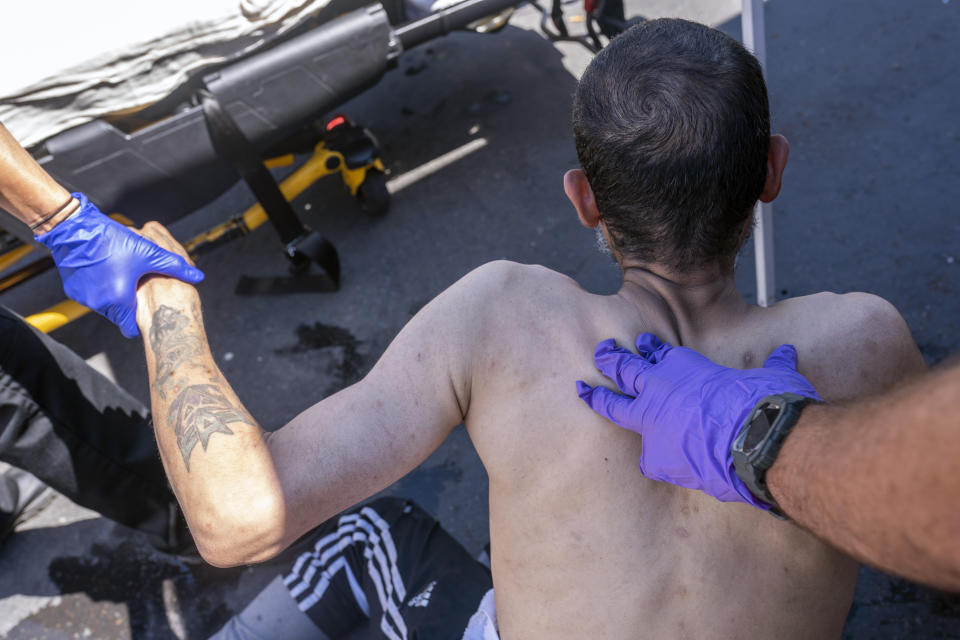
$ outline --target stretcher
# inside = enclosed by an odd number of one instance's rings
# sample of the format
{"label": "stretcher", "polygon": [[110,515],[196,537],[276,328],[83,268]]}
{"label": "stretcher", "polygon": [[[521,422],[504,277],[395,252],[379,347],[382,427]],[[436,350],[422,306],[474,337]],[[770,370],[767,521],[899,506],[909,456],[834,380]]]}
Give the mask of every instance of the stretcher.
{"label": "stretcher", "polygon": [[[186,55],[189,61],[175,67],[194,67],[184,83],[169,90],[166,78],[149,78],[165,95],[158,99],[155,88],[139,86],[147,106],[129,109],[124,91],[113,95],[98,82],[85,80],[108,72],[118,76],[149,76],[155,59],[142,71],[127,63],[128,53],[93,61],[90,69],[75,69],[70,81],[55,79],[0,98],[0,116],[46,170],[70,190],[83,191],[106,212],[122,211],[126,223],[138,225],[152,219],[167,224],[209,203],[242,177],[257,196],[256,206],[185,243],[193,256],[270,221],[277,232],[295,278],[241,279],[238,293],[274,293],[335,290],[339,283],[339,260],[332,242],[302,224],[288,202],[318,179],[335,173],[370,215],[383,215],[389,204],[384,164],[371,134],[344,116],[324,117],[334,108],[375,84],[407,49],[513,7],[519,0],[467,0],[448,6],[435,3],[430,12],[408,21],[407,16],[425,13],[415,0],[363,6],[355,0],[268,0],[297,10],[298,16],[284,14],[267,37],[260,32],[250,37],[262,44],[250,52],[243,34],[219,22],[192,22],[187,44],[216,49],[217,55],[179,50],[184,43],[172,36],[162,38],[165,59]],[[7,215],[0,273],[35,252],[31,236],[19,222]],[[47,332],[85,313],[85,309],[67,301],[29,320]],[[0,278],[0,292],[21,283],[53,266],[45,256]],[[268,170],[293,163],[295,155],[309,153],[309,159],[278,186]],[[16,116],[29,115],[33,102],[46,103],[45,118],[33,117],[28,128]],[[224,54],[225,38],[240,38],[240,55]],[[336,2],[336,10],[353,9],[330,20],[323,12]],[[50,122],[68,126],[50,135]],[[65,96],[55,95],[62,84],[71,87]],[[98,100],[105,102],[108,113],[97,112]],[[143,56],[152,56],[154,47],[141,47]],[[59,109],[64,101],[75,109]]]}
{"label": "stretcher", "polygon": [[[105,115],[90,108],[80,109],[80,116],[66,110],[66,130],[30,132],[25,143],[39,163],[69,190],[85,192],[98,205],[125,223],[140,225],[151,219],[167,224],[204,206],[243,178],[258,200],[249,210],[184,243],[193,256],[270,222],[279,237],[292,275],[280,278],[241,278],[236,290],[240,295],[336,290],[339,285],[339,258],[332,242],[301,222],[288,202],[323,176],[336,174],[370,215],[383,215],[389,207],[385,168],[375,141],[368,131],[342,115],[328,116],[333,109],[377,83],[405,51],[459,28],[482,23],[480,30],[497,30],[522,0],[440,0],[427,7],[429,0],[390,0],[366,6],[349,5],[370,0],[318,0],[292,0],[230,0],[245,5],[296,5],[300,15],[283,14],[278,22],[255,33],[259,46],[249,45],[250,34],[236,36],[240,53],[223,55],[216,41],[211,45],[217,54],[183,64],[185,80],[158,99],[147,91],[149,105],[115,108]],[[553,40],[576,40],[595,50],[630,24],[624,17],[622,0],[585,0],[587,36],[571,36],[564,21],[562,0],[552,0],[551,6],[541,6],[544,32]],[[33,253],[32,237],[10,216],[0,224],[7,231],[0,245],[0,274]],[[41,330],[50,331],[86,313],[86,309],[68,301],[27,319]],[[0,292],[27,280],[53,266],[46,256],[0,277]],[[278,186],[269,169],[294,163],[294,157],[307,152],[309,159]],[[5,99],[0,85],[0,119],[4,119]],[[39,90],[41,95],[64,83],[56,82]],[[329,19],[329,6],[336,2],[337,17]]]}

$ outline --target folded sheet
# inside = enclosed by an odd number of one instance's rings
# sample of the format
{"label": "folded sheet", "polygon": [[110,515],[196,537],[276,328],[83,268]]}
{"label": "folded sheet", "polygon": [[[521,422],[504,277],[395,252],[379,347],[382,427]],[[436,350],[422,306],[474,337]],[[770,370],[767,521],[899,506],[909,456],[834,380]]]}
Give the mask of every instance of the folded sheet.
{"label": "folded sheet", "polygon": [[0,40],[0,119],[25,146],[30,146],[60,132],[105,115],[139,109],[164,98],[200,69],[233,60],[269,43],[328,6],[332,0],[166,0],[160,3],[138,3],[127,0],[88,0],[76,3],[52,3],[41,0],[23,0],[4,5],[5,34]]}

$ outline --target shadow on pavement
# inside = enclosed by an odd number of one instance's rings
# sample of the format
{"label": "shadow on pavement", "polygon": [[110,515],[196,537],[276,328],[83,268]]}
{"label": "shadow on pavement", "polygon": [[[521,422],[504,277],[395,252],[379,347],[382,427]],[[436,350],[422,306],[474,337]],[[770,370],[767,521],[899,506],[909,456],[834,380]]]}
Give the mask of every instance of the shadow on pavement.
{"label": "shadow on pavement", "polygon": [[[205,564],[189,567],[176,558],[159,553],[144,543],[142,537],[117,526],[113,528],[121,535],[103,536],[104,520],[95,518],[62,526],[19,531],[15,536],[16,548],[4,551],[14,552],[18,549],[45,550],[40,554],[32,553],[36,560],[45,561],[48,581],[3,581],[0,598],[16,595],[29,596],[58,596],[53,607],[45,607],[27,617],[4,637],[12,638],[27,637],[19,632],[28,632],[34,638],[42,628],[46,634],[58,628],[64,631],[74,626],[83,634],[98,638],[194,638],[205,637],[224,623],[231,613],[224,600],[226,593],[236,590],[238,578],[243,569],[218,569]],[[68,623],[44,624],[64,614],[51,612],[60,609],[67,611]],[[61,543],[66,538],[72,540],[94,540],[80,548]],[[92,606],[98,615],[82,611]]]}

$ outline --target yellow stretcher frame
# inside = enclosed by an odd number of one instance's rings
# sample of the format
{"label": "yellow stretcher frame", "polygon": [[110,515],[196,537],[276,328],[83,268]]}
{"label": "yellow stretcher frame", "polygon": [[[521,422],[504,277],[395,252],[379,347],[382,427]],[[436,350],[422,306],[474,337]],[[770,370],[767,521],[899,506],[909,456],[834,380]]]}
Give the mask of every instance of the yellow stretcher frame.
{"label": "yellow stretcher frame", "polygon": [[[356,196],[369,170],[386,171],[380,157],[362,167],[349,169],[341,152],[330,149],[321,140],[307,161],[279,184],[281,192],[288,201],[292,201],[320,179],[338,172],[352,196]],[[194,237],[182,245],[193,259],[203,247],[251,232],[268,221],[267,213],[260,204],[256,203],[241,214]],[[26,317],[25,321],[43,333],[49,333],[89,313],[90,309],[72,300],[67,299],[44,310]],[[33,245],[23,245],[0,256],[0,273],[31,253],[34,249]],[[293,153],[267,160],[265,164],[268,169],[290,166],[296,161]],[[110,217],[127,226],[134,226],[133,222],[120,214],[111,214]]]}

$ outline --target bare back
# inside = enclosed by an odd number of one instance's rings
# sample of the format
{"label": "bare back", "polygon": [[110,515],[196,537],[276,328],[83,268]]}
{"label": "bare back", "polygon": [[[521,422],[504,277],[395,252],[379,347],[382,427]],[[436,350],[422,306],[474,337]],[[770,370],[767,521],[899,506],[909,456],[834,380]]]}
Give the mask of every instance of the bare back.
{"label": "bare back", "polygon": [[488,316],[482,350],[474,355],[466,426],[489,474],[492,569],[503,638],[819,638],[838,637],[853,595],[857,564],[794,526],[743,504],[721,504],[707,495],[646,479],[637,468],[642,438],[595,415],[576,397],[575,380],[604,384],[591,361],[595,343],[610,336],[629,346],[639,332],[652,331],[670,342],[695,348],[721,364],[737,367],[758,366],[776,346],[787,341],[798,347],[800,368],[829,401],[873,391],[895,379],[895,362],[879,367],[867,365],[894,337],[881,335],[868,342],[873,354],[850,331],[869,332],[855,312],[856,302],[828,294],[793,300],[769,309],[752,308],[736,326],[719,334],[705,330],[700,341],[680,335],[655,312],[629,307],[614,298],[590,295],[569,279],[540,267],[505,266],[500,292]]}
{"label": "bare back", "polygon": [[792,525],[743,504],[722,504],[704,494],[645,479],[637,468],[642,439],[594,414],[577,398],[575,380],[604,384],[591,359],[596,344],[607,337],[629,346],[639,332],[651,331],[673,344],[693,347],[724,366],[755,367],[778,345],[788,341],[798,348],[800,369],[828,401],[879,391],[923,365],[906,325],[892,306],[873,296],[820,294],[783,302],[768,310],[747,306],[731,287],[733,304],[677,320],[663,300],[590,295],[569,278],[543,268],[498,262],[475,269],[427,305],[406,325],[365,379],[319,402],[268,438],[276,475],[284,492],[284,540],[288,543],[322,521],[394,482],[422,462],[462,419],[489,474],[492,569],[502,637],[512,639],[767,638],[837,638],[853,595],[856,564]]}

